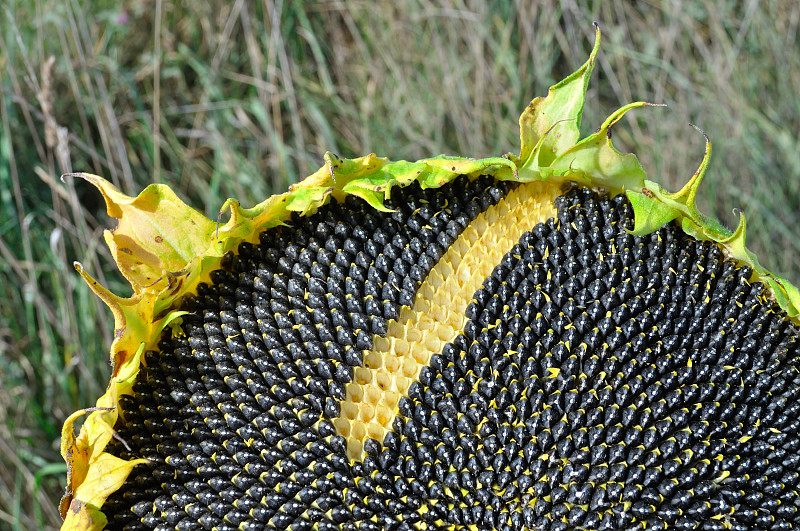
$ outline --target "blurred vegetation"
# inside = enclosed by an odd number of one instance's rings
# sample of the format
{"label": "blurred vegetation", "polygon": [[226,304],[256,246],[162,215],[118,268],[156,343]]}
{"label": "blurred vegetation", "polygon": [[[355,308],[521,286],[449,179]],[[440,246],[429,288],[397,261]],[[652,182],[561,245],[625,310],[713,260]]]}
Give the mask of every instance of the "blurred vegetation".
{"label": "blurred vegetation", "polygon": [[617,107],[634,99],[667,104],[669,109],[645,108],[633,113],[614,130],[617,146],[637,153],[650,177],[675,190],[692,175],[703,155],[703,137],[687,125],[694,122],[710,136],[715,150],[700,201],[705,211],[735,226],[734,206],[748,212],[748,240],[767,266],[797,282],[800,260],[797,223],[800,207],[800,4],[778,1],[543,1],[399,0],[392,2],[209,1],[131,0],[5,0],[0,5],[0,442],[0,528],[34,529],[58,527],[57,500],[63,491],[65,468],[58,452],[61,423],[72,410],[93,405],[108,381],[107,350],[112,334],[111,314],[90,292],[72,268],[74,259],[115,292],[131,291],[114,270],[101,231],[110,224],[98,193],[82,181],[58,176],[75,170],[101,174],[132,196],[152,181],[168,183],[189,203],[213,217],[229,195],[251,205],[319,168],[325,150],[352,157],[372,152],[394,158],[415,159],[441,153],[481,157],[501,154],[518,148],[517,116],[528,101],[585,61],[593,40],[592,20],[600,21],[604,41],[587,103],[583,132],[596,128]]}

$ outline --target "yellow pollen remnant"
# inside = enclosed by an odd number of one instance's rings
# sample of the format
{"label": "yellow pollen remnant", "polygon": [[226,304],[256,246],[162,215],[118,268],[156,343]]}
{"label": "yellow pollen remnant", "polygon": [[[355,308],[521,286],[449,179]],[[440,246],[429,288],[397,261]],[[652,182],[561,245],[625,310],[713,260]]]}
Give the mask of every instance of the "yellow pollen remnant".
{"label": "yellow pollen remnant", "polygon": [[467,321],[465,314],[474,294],[526,231],[556,215],[554,200],[560,193],[558,184],[543,182],[520,184],[497,203],[480,214],[461,234],[432,269],[417,291],[413,307],[402,306],[397,319],[388,321],[386,337],[373,337],[373,350],[364,352],[364,366],[356,369],[353,380],[347,386],[339,417],[333,421],[334,428],[347,440],[347,456],[354,461],[365,458],[363,447],[367,438],[373,438],[382,443],[398,412],[400,398],[406,396],[412,383],[417,380],[423,366],[427,365],[434,354],[438,353],[462,331]]}

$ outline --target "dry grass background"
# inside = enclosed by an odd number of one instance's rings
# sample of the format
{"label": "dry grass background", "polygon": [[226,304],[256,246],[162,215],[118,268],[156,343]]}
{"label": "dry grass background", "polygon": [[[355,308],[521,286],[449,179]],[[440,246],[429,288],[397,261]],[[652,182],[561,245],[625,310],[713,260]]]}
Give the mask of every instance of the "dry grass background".
{"label": "dry grass background", "polygon": [[733,225],[732,207],[748,212],[748,239],[769,267],[798,281],[800,258],[798,219],[800,207],[800,3],[777,1],[515,1],[431,0],[293,2],[288,0],[183,2],[165,0],[5,0],[0,3],[0,397],[0,529],[34,529],[58,527],[57,500],[63,490],[65,468],[58,453],[60,425],[71,410],[91,405],[104,389],[110,372],[106,354],[112,331],[110,312],[88,291],[72,268],[73,259],[119,293],[129,289],[114,271],[100,232],[109,224],[98,194],[83,182],[58,177],[73,170],[101,174],[132,195],[152,181],[170,183],[191,205],[212,216],[229,195],[251,205],[318,168],[327,149],[347,157],[369,153],[411,159],[442,153],[481,156],[499,155],[518,147],[516,117],[525,104],[584,61],[593,40],[592,20],[600,21],[604,39],[583,122],[587,132],[621,104],[639,99],[669,105],[669,109],[640,109],[615,129],[617,146],[637,152],[649,176],[676,190],[693,172],[702,158],[703,138],[687,125],[694,122],[710,135],[715,150],[703,190],[703,209]]}

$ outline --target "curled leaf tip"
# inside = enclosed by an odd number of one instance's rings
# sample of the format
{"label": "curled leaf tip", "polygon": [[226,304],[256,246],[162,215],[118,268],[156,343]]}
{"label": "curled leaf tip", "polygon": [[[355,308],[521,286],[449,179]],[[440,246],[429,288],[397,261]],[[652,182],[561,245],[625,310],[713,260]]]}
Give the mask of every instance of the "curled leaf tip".
{"label": "curled leaf tip", "polygon": [[707,144],[710,144],[710,140],[708,135],[706,134],[704,130],[703,130],[695,124],[689,123],[690,126],[702,134],[705,138]]}
{"label": "curled leaf tip", "polygon": [[84,173],[76,172],[69,172],[67,173],[61,174],[60,179],[61,183],[66,183],[66,178],[83,178]]}
{"label": "curled leaf tip", "polygon": [[710,140],[707,134],[701,129],[692,123],[688,124],[704,135],[706,141],[704,155],[700,165],[689,181],[677,192],[672,194],[666,194],[669,198],[684,205],[696,216],[700,216],[696,206],[696,200],[697,192],[702,181],[709,164],[712,148]]}
{"label": "curled leaf tip", "polygon": [[746,230],[746,217],[743,211],[737,208],[733,208],[733,215],[738,215],[739,219],[737,229],[727,238],[722,242],[734,242],[744,250],[745,246]]}
{"label": "curled leaf tip", "polygon": [[125,316],[122,308],[125,302],[124,298],[120,297],[109,290],[88,273],[80,262],[76,261],[72,263],[78,273],[90,288],[112,311],[118,328],[125,325]]}

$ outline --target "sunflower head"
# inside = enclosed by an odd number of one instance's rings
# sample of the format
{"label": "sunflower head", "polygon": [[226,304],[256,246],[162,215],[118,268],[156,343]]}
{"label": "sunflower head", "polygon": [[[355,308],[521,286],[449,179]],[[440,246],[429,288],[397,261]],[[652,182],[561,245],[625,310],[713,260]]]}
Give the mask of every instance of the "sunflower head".
{"label": "sunflower head", "polygon": [[[626,112],[649,104],[632,102],[611,115],[595,133],[581,139],[579,129],[586,91],[599,47],[599,32],[588,62],[522,111],[519,155],[480,159],[441,156],[410,162],[367,156],[349,160],[329,153],[317,173],[248,210],[228,199],[217,222],[188,207],[165,185],[152,185],[132,199],[98,176],[82,176],[100,190],[119,225],[104,236],[134,295],[126,298],[109,292],[76,263],[77,270],[115,315],[110,386],[94,407],[75,412],[64,424],[61,449],[70,473],[61,507],[65,529],[144,528],[417,529],[620,528],[632,525],[714,523],[736,529],[796,521],[798,438],[797,333],[800,294],[789,282],[765,270],[745,245],[745,219],[733,232],[696,210],[696,195],[712,151],[709,143],[700,168],[681,190],[672,194],[648,179],[636,158],[613,148],[610,130]],[[72,423],[86,416],[77,437]]]}

